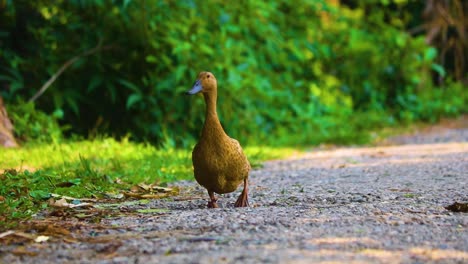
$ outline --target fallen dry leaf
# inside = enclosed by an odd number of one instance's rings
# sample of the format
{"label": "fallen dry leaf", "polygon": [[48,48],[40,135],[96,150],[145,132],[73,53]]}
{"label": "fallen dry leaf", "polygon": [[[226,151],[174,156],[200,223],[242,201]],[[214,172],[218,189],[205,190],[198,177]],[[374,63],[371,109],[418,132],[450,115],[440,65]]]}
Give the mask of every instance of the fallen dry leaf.
{"label": "fallen dry leaf", "polygon": [[148,191],[152,189],[152,185],[150,183],[150,185],[143,183],[138,184],[137,186],[146,191]]}
{"label": "fallen dry leaf", "polygon": [[46,224],[36,223],[32,223],[32,225],[30,225],[30,227],[38,232],[42,233],[42,235],[56,236],[61,235],[69,235],[70,233],[68,230],[60,226],[56,226],[53,224]]}
{"label": "fallen dry leaf", "polygon": [[4,244],[7,245],[11,244],[16,243],[16,244],[30,242],[32,241],[37,237],[34,235],[18,231],[8,231],[3,233],[2,232],[0,239],[0,244]]}
{"label": "fallen dry leaf", "polygon": [[140,198],[141,196],[141,194],[140,193],[132,192],[123,192],[123,193],[125,197]]}
{"label": "fallen dry leaf", "polygon": [[164,192],[164,193],[177,191],[178,192],[177,188],[172,188],[160,186],[152,184],[150,184],[140,183],[140,184],[132,186],[131,189],[132,192],[139,192],[143,191],[150,192]]}
{"label": "fallen dry leaf", "polygon": [[0,238],[2,238],[10,235],[15,233],[15,231],[10,230],[2,233],[0,233]]}
{"label": "fallen dry leaf", "polygon": [[15,232],[14,233],[13,235],[15,236],[24,238],[32,240],[36,238],[35,237],[34,235],[22,232],[17,232],[19,231]]}
{"label": "fallen dry leaf", "polygon": [[135,185],[131,187],[130,190],[131,192],[135,192],[135,193],[140,191],[141,187],[137,186],[139,185]]}
{"label": "fallen dry leaf", "polygon": [[172,194],[166,194],[168,193],[164,194],[165,193],[161,194],[143,194],[142,193],[141,198],[148,199],[159,199],[167,197],[171,195]]}
{"label": "fallen dry leaf", "polygon": [[176,188],[171,188],[159,186],[152,186],[152,189],[155,191],[167,193],[172,192],[177,192],[178,194],[178,189]]}
{"label": "fallen dry leaf", "polygon": [[49,200],[49,205],[53,207],[64,208],[68,208],[87,207],[93,207],[93,204],[89,203],[84,203],[74,204],[68,203],[66,199],[64,198],[62,198],[58,200],[52,198],[50,199]]}
{"label": "fallen dry leaf", "polygon": [[49,200],[49,205],[55,207],[68,207],[69,204],[68,203],[65,198],[62,198],[58,200],[52,199]]}
{"label": "fallen dry leaf", "polygon": [[444,207],[448,210],[455,212],[462,212],[467,213],[468,211],[468,203],[462,203],[454,202],[454,203],[446,207]]}
{"label": "fallen dry leaf", "polygon": [[106,197],[113,199],[120,199],[124,198],[124,195],[121,193],[105,193]]}
{"label": "fallen dry leaf", "polygon": [[180,190],[176,187],[172,188],[159,186],[151,184],[150,185],[144,184],[138,184],[140,185],[136,185],[132,186],[129,192],[123,192],[124,197],[130,197],[140,199],[159,199],[179,194]]}
{"label": "fallen dry leaf", "polygon": [[41,235],[37,237],[33,240],[37,243],[40,243],[48,241],[50,237],[49,236],[45,236]]}
{"label": "fallen dry leaf", "polygon": [[56,198],[63,198],[67,200],[75,200],[82,201],[93,202],[97,202],[97,199],[87,198],[76,198],[68,196],[61,195],[53,193],[50,193],[51,197]]}

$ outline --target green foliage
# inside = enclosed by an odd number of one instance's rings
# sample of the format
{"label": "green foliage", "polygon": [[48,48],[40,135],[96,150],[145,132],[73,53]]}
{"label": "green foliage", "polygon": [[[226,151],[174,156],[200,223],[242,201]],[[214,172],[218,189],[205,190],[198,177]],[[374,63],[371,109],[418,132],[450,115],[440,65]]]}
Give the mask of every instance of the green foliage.
{"label": "green foliage", "polygon": [[418,95],[413,94],[409,94],[404,97],[403,96],[399,98],[400,102],[403,106],[403,111],[399,112],[400,119],[406,122],[413,122],[418,120],[427,121],[432,123],[437,121],[442,117],[452,117],[456,116],[460,113],[464,113],[468,112],[468,94],[465,92],[466,88],[460,83],[451,83],[443,89],[425,89],[418,93]]}
{"label": "green foliage", "polygon": [[22,141],[32,141],[40,143],[44,143],[59,142],[62,138],[62,132],[67,127],[60,127],[58,122],[63,116],[63,112],[60,110],[56,110],[51,116],[41,111],[36,109],[33,103],[24,103],[22,102],[15,105],[9,106],[7,110],[13,123],[15,130],[14,130],[16,138]]}
{"label": "green foliage", "polygon": [[[52,4],[46,0],[30,1],[21,0],[8,3],[5,11],[0,17],[2,28],[0,35],[0,84],[6,87],[1,93],[9,103],[16,103],[18,98],[29,99],[67,60],[99,46],[99,52],[81,58],[62,74],[36,103],[39,108],[47,112],[63,109],[65,123],[71,124],[72,132],[84,135],[102,133],[118,136],[130,134],[136,139],[186,147],[197,137],[202,123],[204,107],[201,99],[183,96],[183,92],[189,89],[199,71],[210,70],[218,77],[220,115],[222,123],[231,136],[238,138],[244,143],[255,144],[260,141],[270,144],[313,144],[325,141],[351,142],[362,138],[359,132],[363,126],[356,116],[384,116],[384,124],[390,115],[405,121],[436,118],[426,116],[435,111],[442,114],[462,109],[448,105],[457,100],[455,93],[438,100],[440,106],[425,102],[425,98],[442,92],[432,85],[431,73],[446,75],[445,68],[435,63],[438,51],[425,44],[423,37],[413,37],[404,31],[413,13],[405,10],[417,5],[410,1],[393,0],[377,1],[349,1],[348,5],[335,6],[326,1],[244,1],[227,4],[219,1],[130,1],[56,1]],[[440,110],[447,106],[451,111]]]}
{"label": "green foliage", "polygon": [[[171,148],[163,149],[157,149],[150,145],[132,143],[125,139],[120,142],[110,138],[91,141],[83,141],[68,143],[26,145],[20,149],[1,149],[0,154],[0,193],[0,213],[0,223],[10,223],[30,216],[38,210],[47,206],[47,200],[54,194],[69,196],[78,198],[85,197],[93,197],[102,198],[117,192],[128,191],[133,184],[157,182],[163,184],[178,180],[193,178],[190,150],[179,150]],[[245,150],[252,164],[257,164],[263,160],[283,157],[291,153],[290,149],[279,149],[264,147],[249,147]]]}

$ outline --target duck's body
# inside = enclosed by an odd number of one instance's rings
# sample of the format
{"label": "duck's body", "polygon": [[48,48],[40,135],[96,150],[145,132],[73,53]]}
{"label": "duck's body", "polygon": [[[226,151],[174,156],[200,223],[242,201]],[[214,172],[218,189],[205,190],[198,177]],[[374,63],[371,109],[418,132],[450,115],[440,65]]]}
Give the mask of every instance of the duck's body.
{"label": "duck's body", "polygon": [[238,141],[229,137],[222,128],[216,112],[217,84],[214,75],[208,72],[203,72],[199,74],[198,79],[191,91],[187,93],[194,94],[199,92],[203,92],[206,104],[206,117],[201,136],[192,153],[192,158],[194,169],[194,176],[198,183],[207,189],[210,197],[210,201],[207,207],[218,207],[213,193],[223,194],[235,191],[240,184],[244,181],[244,189],[235,204],[236,207],[248,206],[248,176],[251,166]]}
{"label": "duck's body", "polygon": [[[229,193],[235,191],[241,182],[248,177],[250,166],[248,161],[242,150],[241,146],[237,140],[231,138],[225,134],[220,124],[215,125],[211,125],[211,122],[206,122],[200,140],[195,147],[192,153],[192,158],[194,169],[194,175],[197,182],[208,190],[220,194]],[[207,140],[210,138],[216,138],[216,140]],[[217,134],[216,137],[212,135]]]}

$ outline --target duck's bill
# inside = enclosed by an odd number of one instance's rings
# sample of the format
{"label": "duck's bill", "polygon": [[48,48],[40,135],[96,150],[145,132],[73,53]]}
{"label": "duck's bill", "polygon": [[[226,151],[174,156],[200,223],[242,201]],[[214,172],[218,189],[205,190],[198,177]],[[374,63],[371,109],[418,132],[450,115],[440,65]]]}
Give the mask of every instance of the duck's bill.
{"label": "duck's bill", "polygon": [[200,80],[197,80],[193,86],[188,92],[187,90],[187,94],[192,95],[199,93],[202,89],[202,86]]}

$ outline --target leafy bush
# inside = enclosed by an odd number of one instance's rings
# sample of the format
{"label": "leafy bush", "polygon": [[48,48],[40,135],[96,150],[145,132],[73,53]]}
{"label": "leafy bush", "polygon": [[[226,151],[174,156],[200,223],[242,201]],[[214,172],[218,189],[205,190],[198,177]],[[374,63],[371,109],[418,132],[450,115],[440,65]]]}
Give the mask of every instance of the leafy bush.
{"label": "leafy bush", "polygon": [[58,142],[62,139],[62,133],[67,127],[60,127],[58,120],[62,118],[63,112],[59,111],[55,111],[51,116],[41,111],[36,109],[33,103],[21,103],[7,108],[14,126],[15,137],[22,141],[30,141],[47,143]]}
{"label": "leafy bush", "polygon": [[[364,113],[376,116],[393,115],[404,120],[429,119],[432,112],[425,112],[426,107],[440,113],[448,113],[423,101],[438,88],[433,88],[430,74],[433,70],[445,75],[444,69],[433,62],[438,51],[426,45],[421,37],[412,37],[402,29],[406,21],[395,18],[389,23],[387,18],[391,10],[366,14],[364,8],[370,6],[358,2],[356,7],[336,6],[324,1],[250,1],[225,4],[218,1],[105,1],[76,0],[51,2],[46,0],[30,1],[9,2],[0,19],[4,28],[0,35],[0,65],[6,72],[0,75],[0,85],[7,87],[1,93],[10,102],[31,97],[65,62],[78,55],[96,48],[97,52],[77,59],[36,102],[38,107],[47,112],[63,109],[65,122],[70,123],[74,133],[86,134],[100,132],[119,136],[130,132],[134,138],[172,145],[187,145],[199,134],[204,112],[202,99],[185,97],[182,92],[189,89],[199,71],[208,70],[216,74],[219,86],[219,113],[223,124],[231,135],[249,143],[262,142],[273,144],[308,144],[331,140],[348,142],[359,137],[353,132],[363,127],[363,122],[348,123]],[[451,97],[439,102],[445,105],[456,99]],[[462,111],[458,106],[450,111]],[[392,119],[384,117],[383,123]]]}
{"label": "leafy bush", "polygon": [[[468,113],[468,94],[465,92],[466,88],[460,83],[450,83],[443,89],[428,89],[424,90],[419,94],[417,99],[413,99],[414,103],[405,107],[406,110],[401,112],[404,116],[400,117],[406,121],[424,120],[422,121],[434,122],[438,121],[441,117],[448,116],[455,116],[461,113]],[[414,98],[417,95],[413,95]]]}

